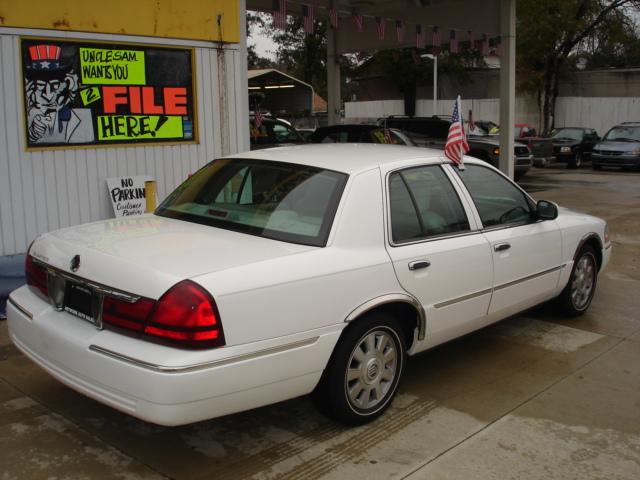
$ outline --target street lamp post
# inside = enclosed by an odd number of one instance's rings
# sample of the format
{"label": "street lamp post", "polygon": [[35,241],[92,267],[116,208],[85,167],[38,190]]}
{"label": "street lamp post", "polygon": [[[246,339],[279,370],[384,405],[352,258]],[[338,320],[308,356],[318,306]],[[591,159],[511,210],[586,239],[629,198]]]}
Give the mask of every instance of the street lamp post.
{"label": "street lamp post", "polygon": [[433,60],[433,115],[436,116],[437,114],[437,70],[438,56],[431,54],[422,54],[421,57],[424,58],[428,58]]}

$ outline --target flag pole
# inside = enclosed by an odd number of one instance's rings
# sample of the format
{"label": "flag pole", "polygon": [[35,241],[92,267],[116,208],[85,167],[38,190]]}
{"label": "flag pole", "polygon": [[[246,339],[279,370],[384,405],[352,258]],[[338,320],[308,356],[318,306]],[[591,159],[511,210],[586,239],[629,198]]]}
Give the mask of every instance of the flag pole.
{"label": "flag pole", "polygon": [[[457,107],[461,125],[460,129],[464,139],[466,142],[466,137],[464,129],[464,125],[463,121],[461,105],[461,98],[459,94],[457,97]],[[463,159],[464,151],[462,144],[463,143],[459,143],[458,146],[460,154],[460,162],[457,166],[459,170],[465,170]]]}

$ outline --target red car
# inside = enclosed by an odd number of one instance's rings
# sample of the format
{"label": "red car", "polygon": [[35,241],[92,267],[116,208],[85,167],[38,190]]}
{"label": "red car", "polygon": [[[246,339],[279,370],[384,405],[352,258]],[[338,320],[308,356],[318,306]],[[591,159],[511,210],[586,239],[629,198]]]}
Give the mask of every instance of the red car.
{"label": "red car", "polygon": [[526,144],[530,149],[533,155],[534,165],[544,167],[550,164],[554,159],[554,153],[553,144],[551,140],[547,138],[543,138],[538,136],[535,128],[528,124],[515,124],[515,137],[516,141]]}

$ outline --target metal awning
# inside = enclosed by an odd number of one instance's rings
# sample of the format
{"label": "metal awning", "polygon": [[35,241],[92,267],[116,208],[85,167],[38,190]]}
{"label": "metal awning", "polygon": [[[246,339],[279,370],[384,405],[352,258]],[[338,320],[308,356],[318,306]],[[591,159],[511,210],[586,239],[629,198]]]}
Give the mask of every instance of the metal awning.
{"label": "metal awning", "polygon": [[[310,113],[313,111],[313,104],[314,92],[312,86],[281,71],[274,69],[258,69],[248,71],[248,85],[249,95],[257,94],[264,99],[260,101],[260,108],[266,109],[270,111],[274,114],[285,112],[289,114],[296,114],[307,111]],[[250,110],[254,110],[257,106],[250,101]]]}
{"label": "metal awning", "polygon": [[[339,26],[337,30],[327,29],[327,51],[328,107],[329,123],[337,123],[340,118],[340,83],[339,54],[393,49],[416,46],[416,25],[421,24],[427,45],[431,44],[432,26],[439,26],[442,43],[447,44],[450,30],[455,31],[460,41],[468,40],[470,31],[475,40],[484,35],[490,38],[500,36],[503,53],[500,80],[500,97],[501,101],[500,118],[501,131],[500,136],[501,146],[500,169],[513,177],[513,162],[515,91],[515,17],[516,0],[313,0],[287,0],[287,12],[292,15],[301,15],[302,4],[314,5],[316,18],[328,18],[330,9],[338,10]],[[273,7],[273,0],[246,0],[246,9],[270,12]],[[386,33],[384,41],[378,38],[375,21],[375,17],[385,18]],[[362,33],[358,32],[352,19],[353,12],[363,16],[364,26]],[[404,38],[399,43],[395,30],[395,23],[398,19],[404,23]]]}

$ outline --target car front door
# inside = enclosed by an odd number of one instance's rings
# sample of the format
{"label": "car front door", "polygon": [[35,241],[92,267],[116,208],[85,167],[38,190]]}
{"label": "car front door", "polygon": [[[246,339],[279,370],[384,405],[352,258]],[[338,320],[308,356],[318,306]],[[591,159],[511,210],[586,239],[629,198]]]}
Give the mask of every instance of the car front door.
{"label": "car front door", "polygon": [[489,312],[490,316],[505,317],[534,305],[548,298],[553,292],[559,281],[561,266],[561,233],[555,220],[539,221],[535,213],[535,204],[519,187],[498,172],[487,167],[478,165],[467,165],[465,169],[457,172],[472,198],[481,221],[483,234],[491,246],[491,253],[493,257],[493,292]]}
{"label": "car front door", "polygon": [[492,257],[488,242],[470,215],[472,211],[468,202],[462,200],[454,184],[442,165],[422,165],[389,172],[386,177],[387,195],[388,240],[387,248],[394,265],[396,275],[402,287],[418,299],[425,310],[427,320],[425,341],[417,345],[416,350],[427,348],[478,328],[486,317],[491,295],[492,271]]}

